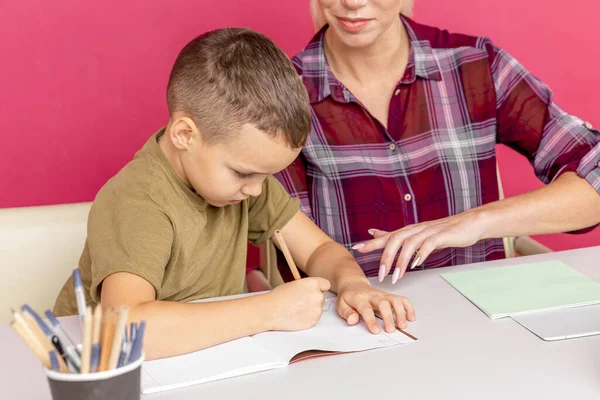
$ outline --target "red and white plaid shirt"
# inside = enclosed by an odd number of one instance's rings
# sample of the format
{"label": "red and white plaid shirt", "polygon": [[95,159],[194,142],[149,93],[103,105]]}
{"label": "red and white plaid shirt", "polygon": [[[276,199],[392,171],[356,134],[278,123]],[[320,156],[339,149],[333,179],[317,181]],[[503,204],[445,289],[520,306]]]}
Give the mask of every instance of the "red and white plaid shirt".
{"label": "red and white plaid shirt", "polygon": [[[347,247],[369,239],[368,229],[396,230],[406,225],[450,216],[499,199],[496,172],[496,143],[508,145],[529,159],[539,179],[548,184],[566,171],[575,171],[600,193],[600,135],[590,125],[566,113],[553,102],[550,89],[526,70],[514,58],[485,38],[455,34],[419,24],[402,17],[411,40],[411,52],[408,66],[390,102],[388,128],[384,128],[332,73],[325,58],[323,46],[325,27],[293,61],[307,89],[312,107],[312,130],[299,158],[288,168],[276,176],[292,196],[300,198],[302,210],[336,241]],[[504,258],[502,239],[488,239],[467,248],[450,248],[433,253],[424,264],[424,269]],[[381,255],[380,251],[367,254],[353,253],[367,276],[377,275]]]}

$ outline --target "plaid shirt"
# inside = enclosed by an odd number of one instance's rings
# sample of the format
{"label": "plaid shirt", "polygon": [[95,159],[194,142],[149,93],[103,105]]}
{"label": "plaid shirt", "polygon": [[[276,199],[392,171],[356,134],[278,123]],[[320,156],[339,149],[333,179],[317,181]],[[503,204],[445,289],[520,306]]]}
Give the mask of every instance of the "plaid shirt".
{"label": "plaid shirt", "polygon": [[[488,39],[449,33],[402,18],[411,40],[411,52],[407,68],[391,99],[386,130],[331,72],[324,55],[323,42],[325,28],[292,60],[307,87],[312,109],[312,129],[306,144],[296,162],[276,176],[292,196],[300,198],[302,210],[331,237],[349,249],[353,244],[370,239],[367,229],[395,230],[407,225],[447,217],[499,199],[495,146],[502,142],[528,158],[540,180],[547,184],[566,171],[575,171],[600,192],[600,155],[599,132],[581,120],[564,112],[553,101],[550,89],[526,70],[512,57]],[[433,253],[422,267],[431,268],[504,258],[502,239],[482,240],[471,247],[444,249]],[[377,275],[382,250],[368,254],[353,253],[367,276]]]}

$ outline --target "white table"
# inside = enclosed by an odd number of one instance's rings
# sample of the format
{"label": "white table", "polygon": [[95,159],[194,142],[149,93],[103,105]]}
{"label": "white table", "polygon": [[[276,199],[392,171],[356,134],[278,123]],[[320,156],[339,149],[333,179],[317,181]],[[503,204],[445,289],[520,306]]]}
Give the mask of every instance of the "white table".
{"label": "white table", "polygon": [[[147,396],[143,399],[283,399],[287,400],[388,399],[600,399],[600,336],[550,342],[544,342],[510,319],[492,321],[438,276],[449,268],[440,269],[409,273],[394,287],[388,278],[379,288],[408,296],[415,305],[418,321],[410,325],[408,331],[418,337],[420,341],[409,345],[360,353],[339,355],[303,361],[286,368]],[[0,399],[50,399],[49,389],[39,362],[5,324],[0,327],[0,349],[3,361],[0,377]],[[560,260],[594,279],[600,278],[600,246],[590,248],[450,268],[457,271],[547,260]],[[71,318],[65,323],[76,324],[76,318]]]}

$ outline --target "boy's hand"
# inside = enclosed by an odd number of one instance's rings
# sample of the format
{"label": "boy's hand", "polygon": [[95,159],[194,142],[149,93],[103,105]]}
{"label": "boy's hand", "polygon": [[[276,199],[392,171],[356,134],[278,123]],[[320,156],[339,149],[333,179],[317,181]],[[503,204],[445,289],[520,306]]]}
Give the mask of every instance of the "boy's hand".
{"label": "boy's hand", "polygon": [[364,319],[370,331],[375,334],[379,334],[380,330],[373,310],[378,310],[381,314],[386,332],[391,333],[395,332],[394,315],[396,318],[397,326],[403,330],[407,325],[406,320],[413,322],[416,320],[414,309],[410,301],[406,297],[391,294],[371,287],[368,283],[362,282],[347,284],[341,288],[338,293],[338,302],[337,307],[339,315],[347,321],[350,326],[358,323],[360,316]]}
{"label": "boy's hand", "polygon": [[275,305],[275,311],[270,330],[293,331],[308,329],[316,325],[322,313],[322,308],[324,304],[324,297],[323,292],[330,290],[330,283],[326,279],[315,277],[310,277],[277,286],[268,296],[273,296],[273,301],[270,303]]}

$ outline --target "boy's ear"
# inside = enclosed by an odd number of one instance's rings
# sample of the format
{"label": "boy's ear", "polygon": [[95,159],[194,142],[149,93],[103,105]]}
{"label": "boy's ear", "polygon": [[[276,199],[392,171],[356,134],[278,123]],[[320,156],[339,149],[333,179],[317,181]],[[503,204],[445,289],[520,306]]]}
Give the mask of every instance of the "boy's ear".
{"label": "boy's ear", "polygon": [[180,150],[188,150],[194,143],[200,139],[200,135],[197,126],[191,118],[187,117],[179,117],[171,124],[170,135],[171,139],[176,148]]}

